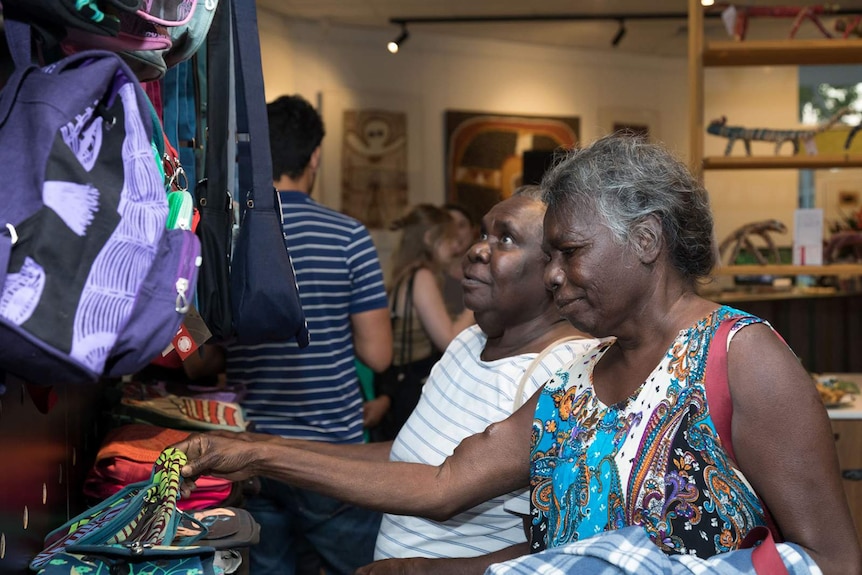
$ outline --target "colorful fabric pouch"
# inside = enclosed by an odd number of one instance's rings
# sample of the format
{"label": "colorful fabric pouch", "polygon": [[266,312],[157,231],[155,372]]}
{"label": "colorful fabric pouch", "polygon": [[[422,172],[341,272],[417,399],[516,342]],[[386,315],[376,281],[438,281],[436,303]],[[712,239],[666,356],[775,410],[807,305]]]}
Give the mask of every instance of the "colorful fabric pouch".
{"label": "colorful fabric pouch", "polygon": [[70,546],[66,551],[55,556],[39,573],[43,575],[66,575],[79,573],[93,575],[112,575],[116,573],[132,575],[219,575],[224,572],[214,567],[214,548],[202,546],[166,546],[136,543],[108,545],[80,545]]}
{"label": "colorful fabric pouch", "polygon": [[247,424],[241,407],[235,403],[169,394],[164,397],[143,399],[123,398],[115,410],[118,414],[136,421],[178,429],[203,431],[212,430],[245,431]]}
{"label": "colorful fabric pouch", "polygon": [[[173,448],[167,448],[159,456],[148,480],[130,485],[98,505],[73,518],[45,537],[45,548],[30,562],[30,569],[37,571],[45,567],[55,559],[58,554],[65,553],[73,545],[102,545],[129,544],[128,549],[136,548],[140,550],[171,542],[186,545],[193,543],[207,532],[203,525],[199,534],[179,541],[174,541],[181,514],[177,507],[177,500],[179,496],[180,470],[187,460],[185,454]],[[64,573],[75,573],[67,569]]]}

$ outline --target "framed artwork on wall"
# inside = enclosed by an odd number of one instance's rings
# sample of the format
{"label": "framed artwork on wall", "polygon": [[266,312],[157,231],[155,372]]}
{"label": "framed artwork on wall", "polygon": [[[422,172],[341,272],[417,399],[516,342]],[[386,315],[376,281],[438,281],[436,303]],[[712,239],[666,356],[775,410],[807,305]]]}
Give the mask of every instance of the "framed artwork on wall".
{"label": "framed artwork on wall", "polygon": [[447,194],[447,201],[464,205],[478,220],[494,204],[509,197],[522,182],[524,153],[534,151],[549,151],[571,148],[578,143],[580,135],[580,121],[578,117],[508,115],[483,112],[459,111],[451,110],[445,112],[445,146]]}
{"label": "framed artwork on wall", "polygon": [[341,201],[342,211],[364,223],[370,229],[384,228],[404,211],[408,201],[407,168],[407,115],[402,112],[373,109],[346,109],[343,114],[343,130],[341,164]]}
{"label": "framed artwork on wall", "polygon": [[601,136],[621,131],[626,131],[643,136],[652,141],[659,139],[657,132],[658,128],[658,113],[653,110],[619,107],[607,107],[599,109],[599,124],[601,131]]}

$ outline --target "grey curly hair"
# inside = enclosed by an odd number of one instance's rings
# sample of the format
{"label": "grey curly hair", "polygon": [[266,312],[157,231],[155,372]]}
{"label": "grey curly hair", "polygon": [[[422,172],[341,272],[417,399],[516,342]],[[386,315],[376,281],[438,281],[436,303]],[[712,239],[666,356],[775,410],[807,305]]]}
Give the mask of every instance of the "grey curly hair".
{"label": "grey curly hair", "polygon": [[641,248],[638,240],[649,227],[641,225],[648,216],[655,215],[661,223],[663,239],[665,244],[671,261],[679,272],[692,283],[707,278],[716,262],[713,232],[713,220],[707,192],[685,165],[661,145],[649,143],[645,138],[619,132],[602,138],[583,148],[572,150],[559,157],[541,181],[549,211],[592,210],[604,221],[620,245],[627,245],[636,251]]}

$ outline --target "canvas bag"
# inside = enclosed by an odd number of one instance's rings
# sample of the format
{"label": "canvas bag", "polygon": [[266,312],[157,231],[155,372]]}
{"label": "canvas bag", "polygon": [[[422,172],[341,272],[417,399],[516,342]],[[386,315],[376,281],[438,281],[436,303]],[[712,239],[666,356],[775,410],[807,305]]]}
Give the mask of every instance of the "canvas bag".
{"label": "canvas bag", "polygon": [[230,274],[230,297],[232,305],[233,326],[238,344],[252,344],[295,339],[300,348],[308,345],[308,331],[299,298],[295,275],[283,232],[281,206],[272,183],[272,164],[269,147],[268,125],[255,4],[253,0],[232,0],[235,49],[237,144],[240,216],[239,233],[233,249]]}
{"label": "canvas bag", "polygon": [[30,63],[28,25],[7,19],[6,32],[17,67],[0,93],[0,161],[4,167],[4,201],[0,203],[0,367],[28,381],[47,384],[97,381],[100,377],[135,373],[167,347],[178,328],[194,292],[200,248],[196,236],[187,230],[166,230],[168,203],[159,158],[162,138],[149,101],[130,70],[114,52],[84,51],[42,68]]}

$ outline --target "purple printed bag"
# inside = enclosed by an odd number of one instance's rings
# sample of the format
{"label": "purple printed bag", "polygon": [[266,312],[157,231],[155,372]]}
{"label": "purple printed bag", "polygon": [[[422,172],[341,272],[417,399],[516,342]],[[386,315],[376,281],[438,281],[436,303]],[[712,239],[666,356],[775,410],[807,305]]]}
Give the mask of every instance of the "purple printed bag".
{"label": "purple printed bag", "polygon": [[32,382],[47,384],[83,382],[132,373],[144,367],[168,345],[175,334],[193,296],[200,253],[199,241],[191,231],[167,230],[168,203],[155,143],[163,140],[148,99],[129,68],[114,52],[84,51],[42,68],[29,63],[29,26],[11,20],[6,22],[7,37],[17,66],[0,93],[0,165],[4,165],[4,201],[0,203],[0,368]]}

